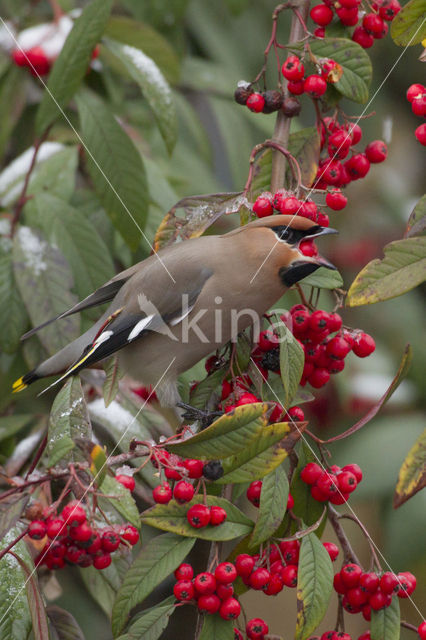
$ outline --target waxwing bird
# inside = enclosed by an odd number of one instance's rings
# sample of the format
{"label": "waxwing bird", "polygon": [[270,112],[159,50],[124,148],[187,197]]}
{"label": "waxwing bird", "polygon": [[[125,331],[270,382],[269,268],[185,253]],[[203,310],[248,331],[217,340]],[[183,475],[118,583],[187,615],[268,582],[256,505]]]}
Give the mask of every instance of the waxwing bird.
{"label": "waxwing bird", "polygon": [[336,232],[332,229],[322,227],[305,218],[282,215],[276,215],[257,220],[221,236],[206,236],[171,245],[119,274],[75,306],[24,335],[23,340],[49,323],[90,307],[110,302],[108,309],[92,328],[14,383],[13,390],[19,391],[40,378],[62,374],[54,384],[118,352],[120,364],[124,371],[143,384],[155,386],[160,402],[165,406],[174,406],[180,399],[176,384],[177,377],[200,360],[232,340],[236,340],[239,333],[252,324],[279,300],[288,288],[320,267],[336,268],[320,256],[306,257],[299,249],[300,241]]}

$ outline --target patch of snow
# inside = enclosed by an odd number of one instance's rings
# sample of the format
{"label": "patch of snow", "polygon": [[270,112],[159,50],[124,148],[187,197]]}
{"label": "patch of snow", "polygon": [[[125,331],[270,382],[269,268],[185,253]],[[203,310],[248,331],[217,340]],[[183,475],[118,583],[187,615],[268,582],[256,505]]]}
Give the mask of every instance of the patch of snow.
{"label": "patch of snow", "polygon": [[384,118],[382,127],[383,135],[383,140],[389,145],[392,139],[393,119],[391,116],[388,116]]}
{"label": "patch of snow", "polygon": [[142,51],[134,47],[125,44],[122,48],[123,53],[132,61],[135,66],[148,80],[152,84],[161,91],[163,100],[168,104],[172,103],[170,89],[162,73],[154,61],[143,53]]}
{"label": "patch of snow", "polygon": [[9,53],[15,48],[15,38],[16,36],[14,27],[11,22],[5,20],[0,26],[0,49]]}
{"label": "patch of snow", "polygon": [[36,46],[41,46],[49,59],[53,60],[58,56],[69,33],[72,29],[73,23],[72,19],[68,16],[64,15],[59,19],[58,23],[45,23],[26,29],[19,33],[16,39],[18,47],[26,51]]}
{"label": "patch of snow", "polygon": [[20,226],[17,232],[20,245],[24,253],[24,258],[26,266],[33,272],[36,277],[40,275],[40,273],[47,269],[47,265],[44,259],[47,247],[47,243],[39,238],[39,237],[31,228],[24,226]]}
{"label": "patch of snow", "polygon": [[101,421],[105,420],[110,423],[114,424],[116,430],[126,430],[134,420],[134,416],[116,401],[114,401],[106,408],[103,398],[99,398],[88,404],[89,411],[92,416]]}

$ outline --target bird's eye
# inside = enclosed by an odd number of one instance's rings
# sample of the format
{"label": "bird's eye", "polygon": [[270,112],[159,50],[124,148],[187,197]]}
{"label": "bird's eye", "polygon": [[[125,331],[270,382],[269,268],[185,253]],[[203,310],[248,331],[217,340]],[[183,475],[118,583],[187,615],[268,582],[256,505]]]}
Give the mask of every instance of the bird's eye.
{"label": "bird's eye", "polygon": [[290,234],[289,233],[289,229],[284,227],[280,232],[280,237],[282,240],[286,240],[288,239]]}

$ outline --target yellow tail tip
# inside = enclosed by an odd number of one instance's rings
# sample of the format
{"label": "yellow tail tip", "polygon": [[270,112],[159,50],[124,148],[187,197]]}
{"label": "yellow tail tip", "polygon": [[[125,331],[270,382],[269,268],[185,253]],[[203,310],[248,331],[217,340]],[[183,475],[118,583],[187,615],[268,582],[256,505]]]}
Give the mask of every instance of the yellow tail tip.
{"label": "yellow tail tip", "polygon": [[28,385],[23,382],[23,377],[21,377],[13,383],[12,388],[12,392],[14,393],[19,392],[25,389]]}

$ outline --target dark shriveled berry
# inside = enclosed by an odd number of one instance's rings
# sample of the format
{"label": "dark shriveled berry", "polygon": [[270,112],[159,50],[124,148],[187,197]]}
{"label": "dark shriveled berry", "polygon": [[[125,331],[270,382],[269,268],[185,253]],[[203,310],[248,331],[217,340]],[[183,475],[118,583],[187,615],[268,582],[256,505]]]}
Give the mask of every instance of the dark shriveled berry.
{"label": "dark shriveled berry", "polygon": [[281,110],[285,116],[290,117],[288,118],[294,117],[299,115],[301,110],[301,105],[298,99],[294,97],[286,97],[282,103]]}
{"label": "dark shriveled berry", "polygon": [[269,114],[279,110],[283,102],[283,97],[282,93],[276,90],[269,90],[262,93],[265,103],[262,112],[265,114]]}
{"label": "dark shriveled berry", "polygon": [[235,90],[234,97],[235,101],[239,104],[242,105],[246,105],[248,97],[253,93],[252,89],[250,88],[243,87],[239,87]]}
{"label": "dark shriveled berry", "polygon": [[262,359],[260,365],[261,363],[262,368],[276,372],[280,371],[280,363],[279,348],[278,348],[265,352]]}
{"label": "dark shriveled berry", "polygon": [[217,480],[223,476],[224,470],[220,461],[216,460],[214,461],[210,461],[205,464],[203,468],[203,476],[207,479],[212,481]]}

